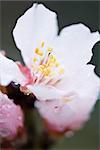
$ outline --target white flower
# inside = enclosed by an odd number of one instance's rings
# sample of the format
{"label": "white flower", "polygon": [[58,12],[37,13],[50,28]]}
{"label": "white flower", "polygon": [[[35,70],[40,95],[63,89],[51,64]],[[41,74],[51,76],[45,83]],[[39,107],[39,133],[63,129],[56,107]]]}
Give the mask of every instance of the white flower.
{"label": "white flower", "polygon": [[73,130],[79,127],[83,122],[87,120],[90,112],[96,101],[98,93],[100,89],[100,82],[99,78],[95,75],[94,70],[94,66],[87,64],[90,60],[92,55],[92,51],[91,50],[96,42],[100,41],[100,35],[97,31],[92,33],[85,25],[81,24],[75,24],[64,28],[58,37],[58,27],[57,22],[56,13],[51,11],[45,7],[41,4],[34,4],[30,9],[26,11],[24,15],[19,18],[13,31],[13,34],[16,45],[19,49],[25,63],[27,67],[23,67],[20,63],[15,64],[12,60],[8,59],[1,55],[0,56],[0,82],[2,85],[6,85],[13,81],[17,82],[21,84],[21,89],[25,92],[32,92],[36,96],[38,100],[35,104],[43,118],[46,119],[52,129],[59,131],[63,131],[69,129]]}

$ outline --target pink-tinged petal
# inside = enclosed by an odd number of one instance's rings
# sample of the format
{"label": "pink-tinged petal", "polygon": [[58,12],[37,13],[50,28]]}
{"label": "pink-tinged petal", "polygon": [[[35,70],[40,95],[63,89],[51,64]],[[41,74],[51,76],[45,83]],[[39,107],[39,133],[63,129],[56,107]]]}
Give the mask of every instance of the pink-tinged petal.
{"label": "pink-tinged petal", "polygon": [[58,29],[57,27],[57,23],[56,16],[55,12],[53,12],[51,11],[41,4],[34,4],[33,6],[24,13],[24,15],[19,18],[13,31],[13,34],[15,42],[17,47],[21,50],[23,58],[25,62],[28,66],[30,66],[30,62],[32,59],[34,54],[33,52],[36,47],[40,45],[42,41],[46,42],[49,41],[49,42],[54,39],[54,38],[57,34]]}
{"label": "pink-tinged petal", "polygon": [[[38,82],[39,80],[34,84],[31,83],[25,87],[21,86],[22,90],[28,90],[32,92],[36,96],[38,100],[35,104],[39,111],[41,115],[48,123],[50,128],[57,131],[62,132],[69,130],[75,130],[79,129],[88,118],[96,101],[100,87],[100,81],[94,73],[94,67],[91,65],[87,65],[91,58],[92,54],[92,48],[96,42],[100,41],[100,34],[97,32],[91,32],[88,27],[82,24],[72,25],[69,27],[65,27],[61,32],[59,36],[57,36],[57,25],[56,14],[46,8],[42,5],[35,4],[27,11],[26,11],[24,15],[18,19],[17,23],[13,32],[15,42],[17,46],[21,51],[24,60],[28,67],[32,66],[32,60],[34,53],[36,47],[40,48],[40,45],[42,41],[47,44],[51,44],[50,46],[53,50],[52,54],[58,58],[58,60],[61,64],[61,66],[65,67],[65,74],[58,83],[52,85],[43,80],[41,79],[44,83]],[[24,69],[22,72],[26,72]],[[47,56],[49,57],[49,53]]]}
{"label": "pink-tinged petal", "polygon": [[57,39],[54,40],[54,44],[53,45],[54,49],[54,53],[63,65],[65,66],[66,70],[70,70],[73,73],[75,73],[79,68],[84,66],[85,65],[90,61],[92,54],[92,49],[96,42],[100,41],[100,36],[99,32],[91,32],[89,29],[89,28],[82,24],[75,24],[68,27],[65,27],[61,32]]}
{"label": "pink-tinged petal", "polygon": [[20,106],[14,104],[13,101],[8,98],[7,95],[4,94],[0,92],[0,137],[10,138],[14,138],[17,134],[17,132],[19,128],[23,128],[23,113],[20,107]]}
{"label": "pink-tinged petal", "polygon": [[12,81],[16,82],[20,84],[24,84],[26,81],[25,77],[24,76],[21,72],[19,68],[16,63],[12,60],[7,58],[1,54],[0,55],[0,84],[4,86],[8,85],[11,81]]}
{"label": "pink-tinged petal", "polygon": [[[72,130],[70,131],[75,131],[81,128],[83,125],[89,118],[90,113],[94,104],[93,101],[93,99],[88,99],[93,102],[92,103],[92,104],[85,103],[84,106],[79,106],[78,102],[81,101],[84,101],[84,99],[77,97],[76,97],[65,103],[63,101],[62,106],[60,102],[56,100],[48,101],[37,101],[36,100],[35,105],[39,112],[41,116],[45,121],[46,119],[48,129],[55,132],[64,132]],[[78,105],[75,109],[72,105],[73,101],[76,104],[74,105]],[[86,109],[84,108],[87,107]],[[81,102],[83,103],[85,102]],[[88,108],[89,106],[89,110]],[[91,110],[90,108],[91,106]]]}
{"label": "pink-tinged petal", "polygon": [[89,118],[91,112],[96,102],[98,94],[100,90],[100,79],[95,75],[94,71],[94,67],[91,65],[87,65],[82,72],[78,72],[77,76],[74,77],[71,84],[71,81],[70,83],[72,86],[72,93],[67,92],[66,88],[67,82],[63,81],[61,84],[59,83],[56,88],[61,89],[59,88],[64,89],[65,87],[66,95],[65,99],[64,101],[64,97],[61,99],[49,101],[37,101],[35,104],[35,105],[40,113],[41,116],[47,121],[48,127],[51,130],[58,132],[63,132],[67,130],[72,130],[74,131],[80,129],[83,125]]}
{"label": "pink-tinged petal", "polygon": [[31,73],[30,69],[28,67],[24,66],[19,62],[17,64],[20,70],[24,75],[26,78],[26,84],[25,85],[34,83],[34,79],[35,80]]}
{"label": "pink-tinged petal", "polygon": [[49,129],[57,131],[63,132],[63,130],[65,130],[71,121],[73,117],[74,115],[75,117],[75,112],[72,110],[71,109],[67,104],[65,105],[64,105],[61,106],[58,99],[58,101],[53,100],[51,101],[37,101],[36,100],[35,105],[40,113],[40,114],[43,118],[43,119],[47,120],[49,128]]}

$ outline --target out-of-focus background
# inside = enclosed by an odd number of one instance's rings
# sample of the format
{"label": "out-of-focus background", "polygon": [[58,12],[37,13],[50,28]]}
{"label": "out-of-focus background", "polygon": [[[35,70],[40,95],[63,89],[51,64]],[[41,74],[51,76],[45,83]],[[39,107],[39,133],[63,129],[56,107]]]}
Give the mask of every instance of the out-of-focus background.
{"label": "out-of-focus background", "polygon": [[[42,2],[36,1],[36,2],[45,4],[45,6],[58,13],[59,32],[63,27],[76,23],[83,23],[88,26],[91,30],[91,31],[95,31],[99,30],[100,32],[99,23],[99,10],[100,2],[98,1],[47,1],[40,1]],[[20,60],[22,61],[20,54],[14,43],[12,35],[12,31],[15,25],[17,19],[30,7],[31,7],[34,2],[30,1],[0,1],[0,48],[1,50],[5,50],[7,52],[7,56],[14,59],[15,60]],[[90,119],[86,124],[83,129],[76,133],[73,137],[69,138],[64,137],[60,139],[53,145],[51,149],[63,149],[74,150],[72,149],[81,150],[99,150],[99,104],[100,102],[98,101],[95,106],[95,108],[91,115]],[[100,56],[100,43],[98,42],[94,47],[92,51],[93,51],[94,56],[92,58],[91,63],[95,65],[96,66],[95,71],[98,76],[100,76],[100,70],[99,65],[100,67],[100,60],[99,62]]]}

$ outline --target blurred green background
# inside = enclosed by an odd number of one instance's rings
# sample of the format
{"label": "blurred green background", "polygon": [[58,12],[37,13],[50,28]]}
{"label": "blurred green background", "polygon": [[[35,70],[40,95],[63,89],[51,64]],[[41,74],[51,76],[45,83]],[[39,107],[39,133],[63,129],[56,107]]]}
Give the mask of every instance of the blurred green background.
{"label": "blurred green background", "polygon": [[[98,1],[47,1],[41,1],[41,3],[44,3],[47,7],[56,12],[57,12],[58,16],[59,27],[59,31],[64,27],[70,25],[74,23],[79,23],[79,22],[83,23],[88,26],[91,30],[92,31],[100,30],[99,25],[99,12],[100,2]],[[0,49],[5,50],[6,50],[7,54],[7,56],[14,59],[15,60],[22,60],[19,52],[14,43],[12,35],[12,31],[15,25],[16,19],[17,19],[30,7],[31,7],[34,2],[28,1],[0,1],[0,29]],[[55,149],[76,150],[99,150],[100,147],[99,142],[99,114],[99,102],[100,104],[99,100],[96,104],[95,108],[91,115],[91,119],[88,121],[83,129],[75,134],[73,137],[69,138],[64,137],[60,139],[54,145],[51,149]],[[95,65],[96,69],[95,70],[96,74],[100,76],[100,70],[99,65],[100,67],[100,60],[99,62],[100,56],[100,43],[97,43],[92,50],[94,55],[92,58],[91,63]],[[35,1],[35,2],[39,2],[40,1]]]}

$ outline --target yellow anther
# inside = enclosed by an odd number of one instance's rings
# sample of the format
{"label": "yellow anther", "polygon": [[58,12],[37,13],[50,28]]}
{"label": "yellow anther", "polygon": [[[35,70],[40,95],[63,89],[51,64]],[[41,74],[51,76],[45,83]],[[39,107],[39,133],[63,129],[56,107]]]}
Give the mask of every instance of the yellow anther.
{"label": "yellow anther", "polygon": [[44,68],[43,71],[45,74],[47,72],[47,68]]}
{"label": "yellow anther", "polygon": [[40,65],[38,68],[38,72],[39,70],[42,74],[43,73],[44,76],[48,76],[51,72],[51,71],[50,67],[47,67],[46,64],[42,64],[44,65]]}
{"label": "yellow anther", "polygon": [[44,66],[43,65],[39,65],[38,70],[38,71],[43,72],[44,68]]}
{"label": "yellow anther", "polygon": [[33,62],[36,62],[37,60],[36,56],[34,59],[33,57]]}
{"label": "yellow anther", "polygon": [[43,52],[38,48],[36,48],[35,51],[36,54],[40,56],[43,56]]}
{"label": "yellow anther", "polygon": [[42,66],[43,68],[47,68],[47,64],[43,64]]}
{"label": "yellow anther", "polygon": [[54,66],[54,62],[53,62],[49,59],[47,62],[46,66],[49,67],[47,66],[52,67]]}
{"label": "yellow anther", "polygon": [[38,71],[42,73],[43,71],[44,70],[40,67],[39,66]]}
{"label": "yellow anther", "polygon": [[51,62],[49,64],[50,68],[51,67],[55,66],[55,63]]}
{"label": "yellow anther", "polygon": [[[45,77],[51,76],[55,76],[59,74],[57,73],[62,74],[64,73],[64,69],[62,68],[56,68],[54,67],[59,67],[60,65],[55,56],[50,54],[52,52],[53,48],[47,48],[47,51],[50,53],[47,53],[46,58],[43,58],[40,62],[39,64],[42,64],[38,66],[36,65],[34,64],[36,63],[34,63],[32,67],[34,72],[35,70],[36,72],[37,74],[37,72],[41,74]],[[43,54],[44,54],[42,50],[37,47],[35,50],[35,54],[40,55],[38,56],[43,56]],[[36,62],[38,61],[37,57],[34,57],[33,60],[33,62]],[[44,42],[42,42],[40,46],[41,46],[42,49],[44,46]]]}
{"label": "yellow anther", "polygon": [[47,50],[48,52],[52,52],[53,50],[53,48],[48,47]]}
{"label": "yellow anther", "polygon": [[60,67],[59,74],[63,74],[64,72],[64,70],[65,69],[61,68]]}
{"label": "yellow anther", "polygon": [[44,42],[42,42],[41,45],[42,49],[44,46]]}
{"label": "yellow anther", "polygon": [[56,57],[54,55],[50,55],[50,62],[56,62]]}
{"label": "yellow anther", "polygon": [[51,72],[50,68],[45,68],[43,71],[44,75],[47,76],[51,73]]}

